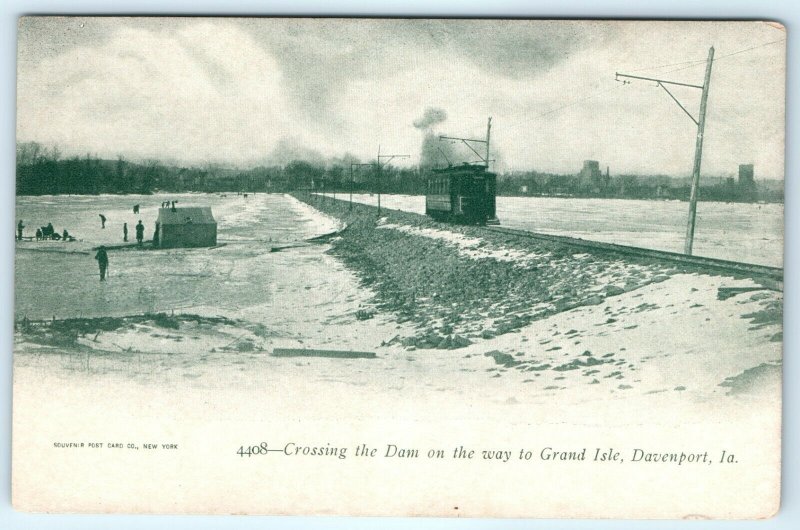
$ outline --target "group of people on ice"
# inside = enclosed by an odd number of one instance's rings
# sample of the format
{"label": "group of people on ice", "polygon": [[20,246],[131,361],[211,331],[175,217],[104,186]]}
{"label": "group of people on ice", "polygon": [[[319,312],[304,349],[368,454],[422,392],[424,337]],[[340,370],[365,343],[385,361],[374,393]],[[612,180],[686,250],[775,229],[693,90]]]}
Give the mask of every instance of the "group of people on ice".
{"label": "group of people on ice", "polygon": [[[55,230],[52,223],[48,222],[48,224],[37,229],[35,235],[35,241],[52,240],[77,241],[65,228],[61,234]],[[100,270],[100,281],[106,281],[109,262],[108,251],[104,245],[98,247],[95,257]],[[141,218],[135,226],[135,236],[138,245],[143,245],[145,228]],[[17,226],[16,240],[21,241],[24,239],[24,231],[25,225],[21,219]],[[122,227],[123,237],[123,242],[128,242],[128,223],[124,222]],[[108,218],[100,212],[99,216],[101,225],[101,229],[105,229]],[[162,203],[162,207],[170,207],[175,208],[175,201]],[[140,206],[138,204],[133,207],[134,214],[139,214]]]}
{"label": "group of people on ice", "polygon": [[[52,240],[74,241],[76,240],[65,228],[61,234],[55,230],[52,223],[48,222],[48,224],[37,229],[35,233],[35,241]],[[25,226],[22,220],[19,220],[17,227],[17,232],[16,239],[19,241],[25,240],[24,231]]]}
{"label": "group of people on ice", "polygon": [[[144,227],[141,218],[135,228],[137,243],[141,245],[143,243],[144,233]],[[123,234],[123,242],[128,242],[128,225],[125,221],[122,228]],[[105,229],[107,218],[103,213],[97,215],[99,215],[101,223],[101,229]],[[133,208],[133,214],[139,214],[140,209],[140,205],[136,204]]]}

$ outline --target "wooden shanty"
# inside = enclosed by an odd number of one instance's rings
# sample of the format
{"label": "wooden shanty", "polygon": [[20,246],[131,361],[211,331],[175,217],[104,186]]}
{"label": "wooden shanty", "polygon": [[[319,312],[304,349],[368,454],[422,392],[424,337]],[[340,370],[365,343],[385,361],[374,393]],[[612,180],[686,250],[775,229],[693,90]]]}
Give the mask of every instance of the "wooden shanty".
{"label": "wooden shanty", "polygon": [[164,248],[193,247],[211,247],[216,245],[217,239],[217,223],[214,218],[210,207],[181,207],[177,208],[161,208],[158,215],[155,245]]}

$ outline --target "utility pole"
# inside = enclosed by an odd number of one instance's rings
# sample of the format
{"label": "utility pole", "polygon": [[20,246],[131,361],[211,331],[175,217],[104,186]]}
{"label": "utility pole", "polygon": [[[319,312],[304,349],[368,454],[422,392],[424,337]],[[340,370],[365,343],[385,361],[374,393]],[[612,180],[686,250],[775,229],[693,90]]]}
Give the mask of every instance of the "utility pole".
{"label": "utility pole", "polygon": [[[631,75],[616,73],[617,80],[621,77],[644,80],[655,81],[689,117],[697,126],[697,131],[694,162],[691,185],[689,215],[687,225],[684,253],[688,255],[692,255],[693,240],[696,218],[696,205],[698,193],[704,133],[707,103],[714,53],[714,49],[712,46],[709,50],[706,66],[704,81],[702,86]],[[701,89],[701,99],[698,120],[689,112],[667,88],[666,84]]]}
{"label": "utility pole", "polygon": [[[380,155],[380,144],[378,147],[378,153],[376,161],[376,168],[377,172],[376,174],[378,193],[378,215],[380,218],[381,212],[381,178],[382,167],[387,164],[391,162],[394,158],[410,158],[410,155],[399,155],[395,154],[391,155]],[[386,161],[382,163],[380,159],[386,159]]]}

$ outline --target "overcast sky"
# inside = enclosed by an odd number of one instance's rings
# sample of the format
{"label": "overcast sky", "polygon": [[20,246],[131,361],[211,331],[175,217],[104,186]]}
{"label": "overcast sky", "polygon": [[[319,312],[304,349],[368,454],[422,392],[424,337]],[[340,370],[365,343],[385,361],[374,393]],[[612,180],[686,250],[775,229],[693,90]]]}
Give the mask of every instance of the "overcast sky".
{"label": "overcast sky", "polygon": [[[337,157],[349,152],[366,161],[381,152],[413,155],[408,164],[417,164],[425,133],[484,137],[487,117],[493,117],[492,150],[499,171],[532,169],[563,173],[577,172],[584,159],[595,159],[615,173],[689,175],[692,167],[696,126],[660,87],[644,80],[625,85],[614,80],[616,71],[701,85],[709,46],[715,46],[703,158],[703,174],[734,175],[739,163],[755,163],[757,178],[783,178],[785,57],[785,31],[780,25],[754,22],[727,23],[294,19],[28,18],[19,20],[17,140],[56,144],[65,154],[90,153],[103,157],[153,158],[186,164],[219,163],[244,166],[285,162],[297,156]],[[676,87],[673,92],[696,117],[701,91]],[[426,128],[419,121],[427,112],[445,119]]]}

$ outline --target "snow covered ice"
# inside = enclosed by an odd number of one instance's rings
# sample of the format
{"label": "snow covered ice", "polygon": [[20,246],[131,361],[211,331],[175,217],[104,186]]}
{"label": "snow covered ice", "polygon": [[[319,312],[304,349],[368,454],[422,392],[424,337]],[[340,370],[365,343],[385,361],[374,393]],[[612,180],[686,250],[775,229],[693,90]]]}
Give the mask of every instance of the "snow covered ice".
{"label": "snow covered ice", "polygon": [[[76,253],[99,243],[120,241],[122,220],[134,221],[129,205],[142,203],[141,217],[150,229],[161,197],[52,197],[43,212],[34,199],[19,198],[19,217],[68,226],[81,242],[44,244],[65,253],[17,250],[16,320],[137,315],[161,312],[231,320],[183,321],[177,329],[164,329],[151,321],[139,321],[114,329],[81,335],[70,345],[53,346],[18,331],[15,366],[19,374],[37,374],[76,384],[83,378],[113,380],[119,385],[142,384],[183,388],[186,400],[197,391],[226,387],[226,393],[258,390],[265,399],[287,403],[314,387],[316,396],[362,395],[366,403],[382,402],[413,416],[421,413],[419,403],[437,403],[438,411],[480,402],[483,412],[526,404],[543,407],[557,394],[560,403],[640,401],[657,404],[713,403],[733,399],[730,390],[745,373],[759,376],[748,392],[758,399],[773,399],[781,374],[780,318],[754,324],[759,316],[783,301],[780,292],[757,291],[718,301],[719,286],[751,286],[753,282],[716,275],[687,274],[656,277],[643,269],[638,272],[650,284],[610,297],[598,305],[584,305],[535,320],[516,332],[504,333],[455,350],[405,348],[396,338],[415,334],[412,322],[399,322],[393,314],[373,310],[373,294],[340,260],[326,252],[331,244],[303,245],[271,253],[272,244],[296,242],[341,228],[340,222],[287,195],[248,196],[178,195],[179,205],[210,204],[219,223],[219,248],[111,252],[111,280],[99,283],[92,255]],[[511,248],[498,248],[449,228],[423,228],[383,221],[376,228],[449,245],[464,259],[525,264],[548,257]],[[275,347],[346,349],[377,352],[375,360],[279,359],[267,355]],[[613,281],[622,270],[640,267],[614,262],[594,279],[600,284]],[[316,414],[336,414],[336,400],[315,403]],[[104,231],[94,217],[98,211],[106,211],[109,221]],[[570,259],[591,261],[591,256],[576,252]],[[356,318],[364,310],[373,318]]]}

